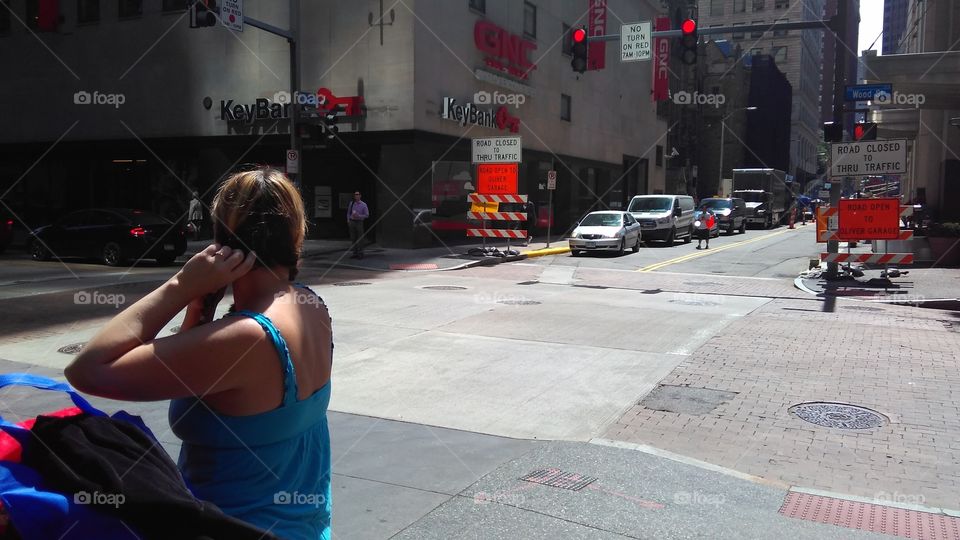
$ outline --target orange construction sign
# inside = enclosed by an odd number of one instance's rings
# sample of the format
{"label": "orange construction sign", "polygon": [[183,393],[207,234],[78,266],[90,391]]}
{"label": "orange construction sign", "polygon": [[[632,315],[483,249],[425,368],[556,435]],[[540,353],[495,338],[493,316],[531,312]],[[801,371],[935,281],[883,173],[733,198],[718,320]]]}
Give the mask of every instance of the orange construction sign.
{"label": "orange construction sign", "polygon": [[477,164],[477,194],[516,194],[518,190],[518,163],[503,163],[499,164]]}
{"label": "orange construction sign", "polygon": [[839,204],[839,220],[836,237],[842,241],[877,240],[897,240],[900,235],[900,202],[898,198],[879,198],[877,199],[842,199]]}

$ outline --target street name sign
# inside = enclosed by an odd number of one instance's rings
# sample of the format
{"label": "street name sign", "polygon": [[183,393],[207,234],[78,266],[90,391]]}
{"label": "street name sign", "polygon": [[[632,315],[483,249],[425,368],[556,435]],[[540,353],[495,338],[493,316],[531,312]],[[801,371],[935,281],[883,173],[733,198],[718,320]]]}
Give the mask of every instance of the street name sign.
{"label": "street name sign", "polygon": [[238,32],[242,32],[244,22],[242,0],[221,0],[220,20],[225,27]]}
{"label": "street name sign", "polygon": [[644,21],[635,23],[621,25],[621,62],[652,60],[651,31],[651,21]]}
{"label": "street name sign", "polygon": [[889,175],[906,173],[906,158],[907,140],[878,140],[870,141],[839,143],[832,144],[831,177]]}
{"label": "street name sign", "polygon": [[892,84],[888,83],[883,83],[879,84],[853,85],[845,85],[845,101],[851,102],[862,101],[873,101],[878,94],[893,95],[893,89]]}
{"label": "street name sign", "polygon": [[898,240],[900,235],[900,202],[898,198],[878,198],[874,199],[842,199],[839,203],[839,225],[837,229],[837,239],[844,241],[875,240]]}
{"label": "street name sign", "polygon": [[477,164],[482,163],[518,163],[522,161],[522,149],[520,137],[498,137],[494,138],[481,138],[472,140],[472,162]]}

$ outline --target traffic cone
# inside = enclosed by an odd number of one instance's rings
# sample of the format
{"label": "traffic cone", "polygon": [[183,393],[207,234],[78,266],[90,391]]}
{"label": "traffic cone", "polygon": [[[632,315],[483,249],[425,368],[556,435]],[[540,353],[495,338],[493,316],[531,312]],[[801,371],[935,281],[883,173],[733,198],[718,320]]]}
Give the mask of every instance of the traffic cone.
{"label": "traffic cone", "polygon": [[795,227],[796,207],[794,207],[791,212],[789,222],[789,229],[795,229]]}

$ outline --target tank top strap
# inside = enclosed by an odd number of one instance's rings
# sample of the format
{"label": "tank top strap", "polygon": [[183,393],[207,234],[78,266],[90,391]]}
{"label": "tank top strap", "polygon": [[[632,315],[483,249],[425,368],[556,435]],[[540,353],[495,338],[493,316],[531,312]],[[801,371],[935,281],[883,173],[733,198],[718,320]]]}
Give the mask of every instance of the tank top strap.
{"label": "tank top strap", "polygon": [[247,310],[239,311],[228,313],[228,316],[243,316],[248,317],[256,321],[264,330],[267,334],[277,352],[281,362],[284,374],[284,388],[283,405],[287,406],[297,402],[298,389],[297,389],[295,369],[291,359],[288,347],[279,330],[270,319],[261,313]]}

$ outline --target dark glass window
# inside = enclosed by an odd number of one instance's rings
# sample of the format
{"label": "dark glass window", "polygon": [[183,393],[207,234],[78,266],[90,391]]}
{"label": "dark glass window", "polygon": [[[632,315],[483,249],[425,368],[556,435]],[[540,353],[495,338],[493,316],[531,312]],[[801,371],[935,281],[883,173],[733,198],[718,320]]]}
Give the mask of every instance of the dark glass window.
{"label": "dark glass window", "polygon": [[561,94],[561,120],[567,121],[571,121],[571,97],[565,94]]}
{"label": "dark glass window", "polygon": [[118,13],[120,18],[131,17],[137,17],[142,15],[142,0],[119,0],[119,8]]}
{"label": "dark glass window", "polygon": [[77,0],[77,23],[90,23],[100,21],[100,0]]}
{"label": "dark glass window", "polygon": [[530,38],[536,38],[537,22],[537,9],[535,5],[529,2],[524,2],[524,22],[523,26],[524,36]]}

